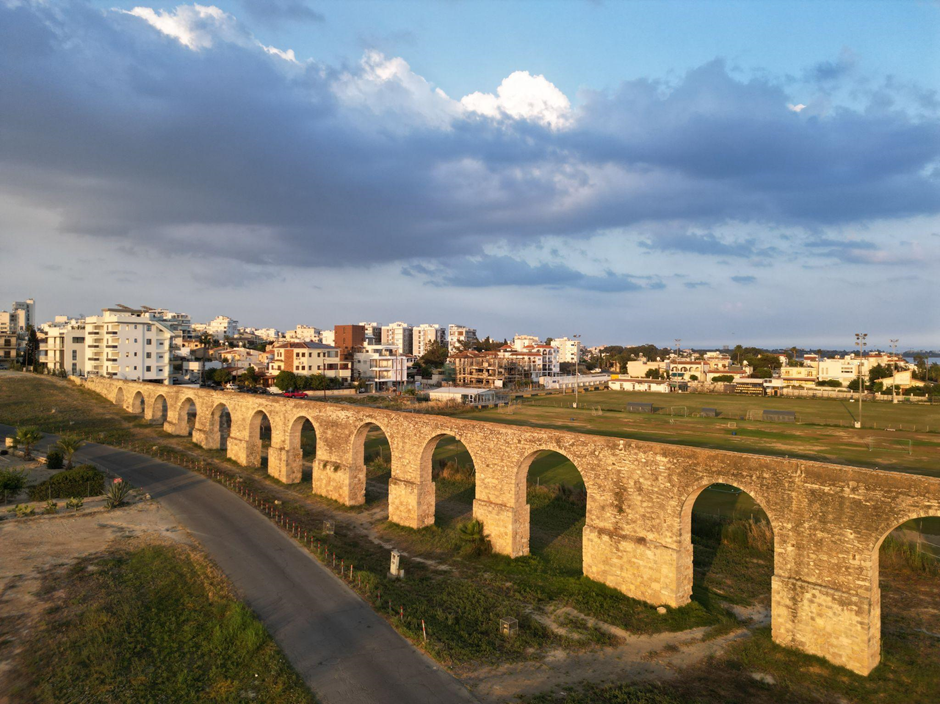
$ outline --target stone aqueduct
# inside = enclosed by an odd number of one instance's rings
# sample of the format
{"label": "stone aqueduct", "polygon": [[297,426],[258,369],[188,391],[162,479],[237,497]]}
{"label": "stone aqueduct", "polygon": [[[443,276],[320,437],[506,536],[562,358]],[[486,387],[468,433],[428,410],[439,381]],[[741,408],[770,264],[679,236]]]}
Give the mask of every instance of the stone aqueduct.
{"label": "stone aqueduct", "polygon": [[[301,427],[307,419],[316,430],[317,444],[312,470],[313,492],[351,506],[365,501],[364,439],[371,424],[383,430],[390,444],[389,520],[415,529],[431,525],[435,517],[435,488],[430,461],[438,439],[451,435],[463,443],[473,458],[476,474],[473,515],[482,521],[495,551],[514,557],[529,553],[529,507],[525,496],[528,465],[540,451],[557,451],[572,461],[581,473],[587,489],[586,525],[583,531],[583,574],[644,602],[675,607],[689,603],[692,589],[691,510],[698,493],[713,483],[728,483],[750,494],[768,514],[774,534],[774,575],[772,581],[772,632],[774,641],[820,656],[865,675],[879,663],[881,621],[878,559],[880,545],[888,533],[907,520],[940,515],[940,479],[815,462],[719,451],[356,406],[92,378],[83,384],[126,409],[163,424],[169,434],[189,435],[203,447],[219,448],[219,409],[228,408],[232,420],[227,455],[244,466],[261,465],[260,421],[265,414],[271,426],[268,473],[287,483],[300,482],[302,470]],[[190,430],[188,416],[195,409],[195,427]]]}

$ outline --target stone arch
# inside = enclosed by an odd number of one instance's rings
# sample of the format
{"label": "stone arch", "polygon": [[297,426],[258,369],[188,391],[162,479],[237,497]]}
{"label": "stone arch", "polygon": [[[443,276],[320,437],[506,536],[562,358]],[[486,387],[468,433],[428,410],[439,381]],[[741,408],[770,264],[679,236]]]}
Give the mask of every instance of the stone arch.
{"label": "stone arch", "polygon": [[[569,453],[557,448],[545,446],[529,451],[519,463],[516,469],[513,493],[517,510],[521,519],[520,529],[524,523],[521,537],[525,543],[520,555],[527,555],[531,553],[532,541],[532,508],[528,499],[528,477],[533,463],[539,458],[549,453],[556,454],[564,458],[574,467],[584,484],[585,500],[584,516],[585,524],[593,496],[590,490],[584,473]],[[559,531],[556,535],[549,534],[536,540],[546,546],[562,535]],[[583,551],[582,547],[581,564],[582,571],[584,570]]]}
{"label": "stone arch", "polygon": [[169,406],[166,396],[162,393],[156,395],[151,404],[151,420],[156,423],[165,423],[168,418]]}
{"label": "stone arch", "polygon": [[[285,483],[295,483],[304,479],[305,468],[311,472],[317,457],[316,448],[320,435],[315,421],[311,414],[302,413],[293,418],[288,425],[286,443],[286,458]],[[312,431],[312,440],[307,433],[307,438],[303,437],[305,430],[308,425]]]}
{"label": "stone arch", "polygon": [[137,414],[143,414],[145,409],[145,401],[144,394],[138,389],[134,394],[131,404],[131,412]]}
{"label": "stone arch", "polygon": [[245,440],[246,448],[246,460],[245,465],[251,467],[259,467],[264,465],[266,456],[264,439],[266,435],[270,446],[270,439],[273,435],[274,430],[270,415],[262,408],[258,408],[251,413],[248,420]]}
{"label": "stone arch", "polygon": [[232,417],[231,412],[225,402],[219,402],[214,405],[213,409],[209,415],[208,422],[205,432],[205,447],[209,449],[218,449],[225,450],[228,446],[228,440],[231,435],[232,427]]}
{"label": "stone arch", "polygon": [[384,436],[389,445],[389,456],[388,463],[390,467],[390,475],[394,477],[394,458],[391,454],[392,443],[390,434],[385,426],[373,420],[368,420],[361,424],[353,436],[351,447],[351,475],[350,480],[352,497],[359,497],[354,505],[365,503],[366,497],[366,479],[367,475],[366,458],[366,442],[367,436],[372,428],[377,428]]}
{"label": "stone arch", "polygon": [[676,602],[680,605],[689,603],[692,594],[694,557],[692,541],[692,514],[696,502],[705,490],[717,485],[728,485],[746,494],[759,506],[767,517],[772,535],[773,566],[777,565],[776,548],[779,543],[775,527],[778,523],[767,503],[761,497],[761,492],[752,491],[746,484],[731,478],[721,477],[712,477],[707,480],[698,482],[692,490],[687,492],[681,506],[678,529],[678,546],[676,584]]}
{"label": "stone arch", "polygon": [[123,387],[119,387],[115,393],[114,400],[115,405],[123,407],[124,403],[124,396],[125,396]]}
{"label": "stone arch", "polygon": [[180,401],[176,414],[176,419],[177,434],[184,435],[192,435],[197,423],[198,413],[198,408],[194,399],[189,396],[185,396]]}
{"label": "stone arch", "polygon": [[[418,473],[418,485],[429,483],[433,486],[433,506],[435,518],[439,512],[440,495],[437,485],[438,477],[435,477],[434,455],[438,451],[441,441],[449,438],[460,446],[454,450],[466,452],[474,471],[466,479],[474,485],[468,490],[461,491],[459,495],[448,496],[452,504],[446,518],[451,519],[469,517],[472,513],[473,501],[475,497],[475,471],[476,465],[471,450],[455,434],[448,432],[441,432],[430,438],[424,445],[419,458]],[[460,511],[461,504],[465,504],[465,510]]]}

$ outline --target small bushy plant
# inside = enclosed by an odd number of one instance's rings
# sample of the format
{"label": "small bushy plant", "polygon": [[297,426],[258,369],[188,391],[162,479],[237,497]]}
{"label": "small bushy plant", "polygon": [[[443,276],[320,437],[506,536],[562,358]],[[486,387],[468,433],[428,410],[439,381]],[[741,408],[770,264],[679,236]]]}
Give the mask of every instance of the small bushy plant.
{"label": "small bushy plant", "polygon": [[52,500],[48,500],[44,508],[43,513],[48,514],[57,514],[58,503]]}
{"label": "small bushy plant", "polygon": [[29,488],[29,496],[31,500],[55,499],[60,498],[64,499],[78,495],[100,495],[104,489],[104,476],[94,465],[86,464],[71,470],[66,470],[58,473],[41,483]]}
{"label": "small bushy plant", "polygon": [[115,478],[113,482],[109,485],[106,496],[106,508],[111,509],[119,507],[124,503],[130,491],[130,485],[119,478]]}
{"label": "small bushy plant", "polygon": [[24,488],[27,482],[29,473],[29,469],[0,469],[0,491],[6,494],[15,495]]}
{"label": "small bushy plant", "polygon": [[8,509],[8,513],[15,513],[19,517],[33,516],[35,510],[33,506],[26,504],[17,504],[14,508]]}
{"label": "small bushy plant", "polygon": [[66,507],[72,509],[77,512],[83,507],[83,497],[72,497],[67,500]]}
{"label": "small bushy plant", "polygon": [[49,469],[62,469],[64,465],[64,458],[62,453],[58,451],[52,451],[48,453],[46,460],[46,467]]}

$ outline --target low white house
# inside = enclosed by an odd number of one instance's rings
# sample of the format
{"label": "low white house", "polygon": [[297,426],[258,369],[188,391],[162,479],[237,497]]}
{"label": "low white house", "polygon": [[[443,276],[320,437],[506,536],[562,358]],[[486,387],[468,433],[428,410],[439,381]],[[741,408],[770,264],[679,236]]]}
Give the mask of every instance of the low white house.
{"label": "low white house", "polygon": [[445,388],[433,389],[428,392],[431,401],[439,401],[464,404],[467,405],[492,405],[497,403],[497,397],[496,393],[493,389],[464,387],[443,387]]}
{"label": "low white house", "polygon": [[545,376],[539,378],[539,383],[546,389],[574,389],[576,385],[580,388],[605,384],[610,380],[611,375],[607,374],[582,374],[578,375],[554,376],[555,377]]}
{"label": "low white house", "polygon": [[609,383],[610,390],[655,392],[666,393],[670,393],[670,384],[669,380],[665,380],[641,378],[612,378]]}

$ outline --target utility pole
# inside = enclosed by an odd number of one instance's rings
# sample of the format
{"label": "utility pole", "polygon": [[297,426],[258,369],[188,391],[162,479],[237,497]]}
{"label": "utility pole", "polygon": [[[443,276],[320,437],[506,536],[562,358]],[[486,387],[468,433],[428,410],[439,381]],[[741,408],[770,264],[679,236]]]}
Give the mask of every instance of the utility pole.
{"label": "utility pole", "polygon": [[900,339],[891,339],[890,341],[892,349],[892,361],[891,365],[892,371],[892,403],[897,404],[896,391],[896,374],[897,370],[896,355],[897,344]]}
{"label": "utility pole", "polygon": [[[680,355],[680,350],[679,346],[681,339],[678,338],[674,339],[676,346],[676,361],[678,362]],[[669,385],[671,389],[671,382],[672,374],[670,369],[670,374],[666,376],[670,381]]]}
{"label": "utility pole", "polygon": [[580,334],[576,334],[572,336],[575,341],[576,355],[576,376],[575,397],[574,408],[578,407],[579,376],[580,345]]}
{"label": "utility pole", "polygon": [[854,426],[860,429],[862,426],[862,400],[864,385],[862,370],[864,355],[864,350],[867,345],[867,333],[856,333],[856,346],[859,348],[860,354],[858,366],[859,396],[859,417]]}

